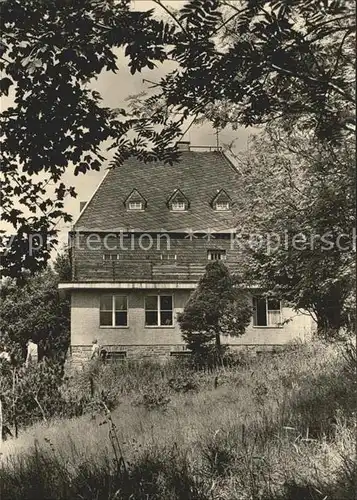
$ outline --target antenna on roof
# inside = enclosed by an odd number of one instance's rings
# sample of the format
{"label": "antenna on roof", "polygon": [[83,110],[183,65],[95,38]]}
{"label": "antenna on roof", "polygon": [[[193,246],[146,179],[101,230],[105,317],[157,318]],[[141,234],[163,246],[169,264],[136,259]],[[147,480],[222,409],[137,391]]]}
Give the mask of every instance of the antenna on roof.
{"label": "antenna on roof", "polygon": [[215,130],[216,140],[216,144],[217,150],[218,150],[220,146],[219,143],[219,134],[220,130],[217,126]]}

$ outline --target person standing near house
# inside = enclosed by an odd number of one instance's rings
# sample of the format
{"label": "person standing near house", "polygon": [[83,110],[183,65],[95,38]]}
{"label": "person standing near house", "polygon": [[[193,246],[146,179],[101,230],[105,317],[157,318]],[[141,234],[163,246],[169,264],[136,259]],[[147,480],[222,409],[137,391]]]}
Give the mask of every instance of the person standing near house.
{"label": "person standing near house", "polygon": [[100,352],[100,348],[96,339],[95,338],[92,342],[92,344],[90,360],[97,360],[99,357]]}
{"label": "person standing near house", "polygon": [[26,367],[29,367],[31,365],[37,364],[38,360],[38,348],[37,344],[32,341],[32,339],[29,339],[27,343],[27,354],[25,364]]}
{"label": "person standing near house", "polygon": [[7,345],[2,345],[4,346],[0,346],[0,362],[1,360],[11,363],[11,358],[6,346]]}

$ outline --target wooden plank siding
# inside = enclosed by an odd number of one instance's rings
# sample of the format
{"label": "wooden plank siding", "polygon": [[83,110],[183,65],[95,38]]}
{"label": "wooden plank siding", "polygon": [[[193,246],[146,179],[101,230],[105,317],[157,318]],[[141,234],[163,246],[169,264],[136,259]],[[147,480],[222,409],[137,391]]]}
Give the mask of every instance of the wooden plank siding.
{"label": "wooden plank siding", "polygon": [[[214,249],[226,251],[226,258],[225,262],[232,271],[237,270],[242,255],[231,242],[230,234],[222,234],[208,240],[202,235],[191,240],[183,234],[170,235],[170,248],[168,249],[164,238],[160,240],[159,249],[157,245],[157,234],[152,234],[153,243],[152,248],[146,250],[140,247],[140,241],[148,246],[149,240],[140,239],[141,234],[130,234],[130,239],[124,240],[124,244],[128,249],[120,248],[120,242],[118,238],[110,238],[104,233],[98,234],[95,246],[93,234],[76,233],[72,240],[72,281],[99,281],[158,280],[197,281],[204,272],[208,262],[207,251]],[[119,254],[118,260],[103,260],[103,253]],[[170,260],[165,258],[167,253],[177,258]],[[92,245],[92,249],[88,245],[88,237]]]}

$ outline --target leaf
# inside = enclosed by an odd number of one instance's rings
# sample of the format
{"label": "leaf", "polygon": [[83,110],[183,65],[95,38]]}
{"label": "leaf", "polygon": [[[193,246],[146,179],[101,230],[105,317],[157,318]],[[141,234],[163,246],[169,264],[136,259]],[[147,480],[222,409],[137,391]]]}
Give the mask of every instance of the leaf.
{"label": "leaf", "polygon": [[0,80],[0,94],[5,94],[7,97],[8,95],[10,86],[13,85],[13,81],[10,79],[6,77]]}

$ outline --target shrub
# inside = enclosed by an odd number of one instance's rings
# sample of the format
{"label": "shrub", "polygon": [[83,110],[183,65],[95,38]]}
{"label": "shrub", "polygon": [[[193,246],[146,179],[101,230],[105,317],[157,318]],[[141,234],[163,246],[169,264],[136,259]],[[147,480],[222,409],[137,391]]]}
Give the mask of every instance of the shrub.
{"label": "shrub", "polygon": [[[330,347],[303,346],[293,351],[252,360],[246,365],[215,372],[221,383],[213,390],[213,376],[184,369],[177,362],[162,366],[147,363],[92,367],[62,384],[61,391],[66,402],[77,401],[82,412],[106,410],[106,418],[59,421],[65,429],[38,427],[37,435],[42,444],[0,465],[1,499],[60,499],[139,500],[143,499],[242,500],[320,500],[326,499],[353,500],[356,486],[354,379],[351,375],[355,360]],[[111,414],[104,402],[105,397],[116,406],[120,400],[124,403]],[[89,390],[89,377],[94,379],[94,394]],[[149,411],[139,410],[126,403],[135,403]],[[103,382],[109,383],[108,391],[103,393]],[[55,445],[48,445],[47,436],[54,440]],[[191,383],[196,387],[195,392],[187,388]],[[74,391],[69,396],[67,384]],[[106,426],[109,425],[109,441]],[[37,431],[31,430],[31,438]]]}
{"label": "shrub", "polygon": [[133,401],[134,406],[142,406],[149,410],[153,410],[156,409],[164,411],[166,410],[169,403],[170,403],[170,399],[165,388],[159,385],[156,385],[140,392],[137,397]]}
{"label": "shrub", "polygon": [[179,373],[174,377],[170,378],[168,382],[169,387],[174,391],[180,393],[185,393],[191,391],[198,391],[198,386],[197,382],[190,373]]}
{"label": "shrub", "polygon": [[228,347],[221,344],[221,335],[241,336],[250,322],[251,310],[246,293],[241,286],[237,277],[231,276],[227,267],[220,260],[208,264],[204,275],[200,280],[196,289],[190,297],[182,313],[178,314],[178,319],[184,340],[193,354],[198,365],[208,364],[213,366],[221,364],[222,359]]}
{"label": "shrub", "polygon": [[58,364],[44,361],[35,366],[16,368],[8,364],[1,366],[1,398],[3,405],[4,420],[7,425],[15,427],[15,433],[19,427],[27,426],[39,420],[46,420],[55,415],[62,414],[66,415],[65,401],[62,396],[60,389],[63,373],[62,366]]}

